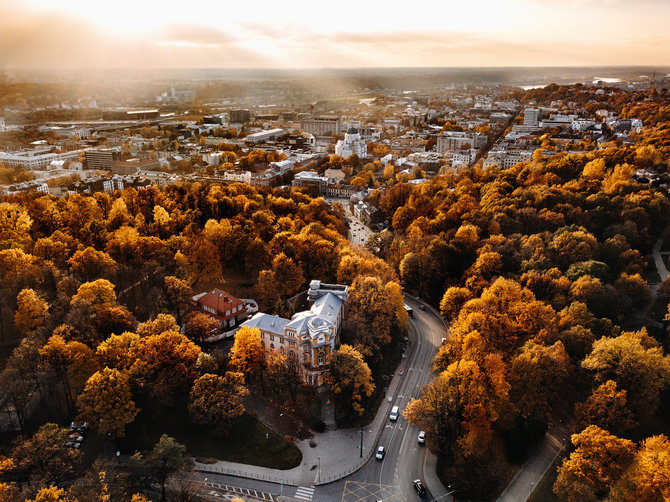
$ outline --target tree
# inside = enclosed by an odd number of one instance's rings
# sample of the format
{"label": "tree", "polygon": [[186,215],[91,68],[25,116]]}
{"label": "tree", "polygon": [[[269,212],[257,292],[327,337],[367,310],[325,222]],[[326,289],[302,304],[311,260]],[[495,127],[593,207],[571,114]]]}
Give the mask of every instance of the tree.
{"label": "tree", "polygon": [[305,282],[302,270],[292,259],[287,257],[284,253],[281,253],[272,260],[272,270],[274,273],[274,278],[279,288],[280,295],[285,296],[295,294]]}
{"label": "tree", "polygon": [[[482,354],[483,358],[481,362],[463,359],[451,364],[423,389],[420,399],[412,399],[405,409],[404,415],[412,424],[421,426],[426,432],[428,445],[434,452],[444,454],[457,450],[465,457],[482,457],[486,455],[492,436],[494,425],[500,415],[500,410],[507,406],[507,397],[509,386],[505,377],[505,368],[499,356]],[[473,340],[473,345],[482,345]]]}
{"label": "tree", "polygon": [[17,309],[14,318],[16,328],[17,328],[23,337],[28,336],[43,326],[48,316],[48,311],[49,307],[48,303],[44,300],[32,289],[24,289],[17,295]]}
{"label": "tree", "polygon": [[261,300],[267,305],[275,305],[280,298],[280,291],[281,289],[273,270],[263,270],[259,273],[257,290]]}
{"label": "tree", "polygon": [[611,500],[621,502],[634,500],[640,502],[653,502],[670,500],[670,440],[664,435],[657,435],[644,440],[632,464],[612,490]]}
{"label": "tree", "polygon": [[113,438],[125,436],[125,426],[132,422],[139,411],[134,402],[128,376],[116,369],[105,368],[90,376],[82,393],[78,398],[77,403],[80,413],[80,420],[89,421],[94,429],[102,435],[108,434]]}
{"label": "tree", "polygon": [[99,310],[116,305],[116,295],[114,291],[115,286],[112,283],[105,279],[98,279],[91,282],[86,282],[79,287],[77,293],[73,296],[72,301],[83,300],[88,302],[93,306],[96,311]]}
{"label": "tree", "polygon": [[149,396],[160,404],[166,406],[170,406],[174,403],[175,397],[186,395],[197,375],[196,362],[201,351],[199,347],[178,332],[169,331],[156,335],[141,337],[135,344],[137,358],[129,370],[131,374],[139,384],[141,388],[148,392]]}
{"label": "tree", "polygon": [[396,309],[394,304],[382,282],[379,278],[370,276],[358,276],[349,289],[349,304],[348,325],[353,333],[351,341],[362,354],[369,355],[379,350],[381,346],[390,342],[390,333]]}
{"label": "tree", "polygon": [[440,312],[450,320],[452,320],[457,317],[463,305],[470,299],[471,293],[467,288],[459,287],[450,287],[445,292],[440,302]]}
{"label": "tree", "polygon": [[658,407],[661,391],[670,384],[670,357],[664,355],[659,344],[644,331],[638,332],[625,332],[614,338],[604,337],[594,343],[592,353],[582,361],[582,367],[592,372],[598,382],[604,383],[610,380],[615,381],[618,387],[627,391],[628,402],[632,410],[640,417],[645,418],[651,416]]}
{"label": "tree", "polygon": [[558,476],[553,488],[554,493],[570,502],[586,502],[595,501],[606,495],[609,489],[631,463],[635,455],[635,446],[631,441],[612,435],[607,431],[592,424],[580,433],[572,435],[572,441],[576,450],[564,461],[558,470]]}
{"label": "tree", "polygon": [[141,336],[134,333],[126,332],[119,335],[112,335],[107,339],[99,344],[96,350],[96,355],[104,366],[121,370],[125,370],[130,368],[136,359],[136,345]]}
{"label": "tree", "polygon": [[218,327],[218,322],[209,315],[202,313],[195,313],[190,316],[185,326],[185,335],[190,339],[198,343],[202,344],[205,340],[211,336]]}
{"label": "tree", "polygon": [[169,477],[173,475],[190,469],[193,465],[193,461],[184,446],[165,434],[163,434],[152,450],[145,457],[138,452],[132,456],[129,462],[129,469],[134,476],[138,480],[148,487],[153,483],[158,483],[161,488],[161,500],[166,500],[166,482]]}
{"label": "tree", "polygon": [[68,261],[71,267],[72,272],[80,278],[80,280],[89,281],[93,280],[102,276],[111,276],[117,271],[117,264],[108,254],[103,251],[99,251],[90,246],[76,252]]}
{"label": "tree", "polygon": [[170,303],[172,308],[176,313],[176,320],[178,325],[181,325],[181,317],[182,311],[187,307],[191,289],[187,282],[174,276],[166,276],[164,280],[165,284],[167,298]]}
{"label": "tree", "polygon": [[76,395],[83,389],[88,377],[98,369],[98,363],[91,348],[80,342],[72,341],[66,342],[60,335],[52,335],[44,346],[39,351],[42,363],[53,370],[62,385],[68,407],[72,409]]}
{"label": "tree", "polygon": [[263,379],[263,371],[266,367],[265,350],[261,344],[260,335],[260,329],[243,326],[236,332],[234,344],[230,352],[230,366],[238,372],[243,374],[247,382],[253,377],[259,378],[262,385]]}
{"label": "tree", "polygon": [[145,337],[159,335],[162,333],[170,331],[179,333],[180,329],[172,315],[162,313],[157,315],[155,319],[149,320],[137,326],[136,333],[141,337]]}
{"label": "tree", "polygon": [[241,398],[249,392],[244,385],[244,377],[241,373],[227,372],[224,377],[207,373],[196,380],[190,394],[190,402],[188,406],[189,413],[194,423],[201,425],[212,426],[215,434],[220,435],[226,434],[232,426],[235,419],[243,415],[245,411]]}
{"label": "tree", "polygon": [[69,499],[64,489],[60,489],[55,486],[51,485],[51,486],[40,489],[36,495],[34,499],[26,500],[26,502],[68,502],[72,499]]}
{"label": "tree", "polygon": [[575,406],[575,412],[578,429],[582,429],[590,425],[594,425],[610,431],[617,435],[621,435],[634,428],[637,424],[633,414],[627,406],[627,390],[618,390],[616,382],[608,380],[593,391],[586,401]]}
{"label": "tree", "polygon": [[370,397],[375,388],[369,367],[364,361],[361,353],[349,345],[343,344],[329,357],[329,371],[326,375],[326,382],[330,387],[332,392],[344,403],[352,408],[354,412],[360,416],[364,411],[362,404],[364,397]]}
{"label": "tree", "polygon": [[522,348],[520,353],[512,360],[510,375],[510,397],[523,418],[532,418],[549,419],[570,396],[569,385],[569,378],[571,374],[571,361],[560,340],[551,346],[541,345],[529,340]]}
{"label": "tree", "polygon": [[61,428],[57,425],[52,423],[46,423],[40,427],[34,435],[27,439],[19,439],[13,448],[11,456],[22,479],[28,479],[34,475],[42,483],[55,482],[72,472],[80,456],[78,451],[65,446],[68,440],[69,429]]}

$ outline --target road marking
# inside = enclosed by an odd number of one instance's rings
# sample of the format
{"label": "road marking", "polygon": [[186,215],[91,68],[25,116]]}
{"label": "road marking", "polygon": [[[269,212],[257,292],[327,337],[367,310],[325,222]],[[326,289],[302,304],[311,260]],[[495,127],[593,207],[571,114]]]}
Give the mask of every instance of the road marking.
{"label": "road marking", "polygon": [[311,487],[305,487],[299,486],[296,491],[295,498],[308,501],[309,502],[311,502],[314,492],[315,489]]}

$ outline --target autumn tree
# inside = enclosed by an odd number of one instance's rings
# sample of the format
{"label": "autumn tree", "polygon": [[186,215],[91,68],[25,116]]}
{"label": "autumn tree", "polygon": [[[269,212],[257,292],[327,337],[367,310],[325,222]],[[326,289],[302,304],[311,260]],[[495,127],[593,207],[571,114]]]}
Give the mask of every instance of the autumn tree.
{"label": "autumn tree", "polygon": [[175,398],[182,395],[186,395],[197,375],[196,363],[201,349],[187,338],[179,333],[171,330],[160,334],[142,337],[135,343],[136,359],[130,369],[130,373],[144,391],[153,399],[163,406],[169,406],[173,405]]}
{"label": "autumn tree", "polygon": [[168,314],[160,313],[153,319],[148,320],[143,323],[141,323],[137,326],[136,333],[141,337],[155,336],[168,331],[180,333],[180,329],[172,315]]}
{"label": "autumn tree", "polygon": [[105,368],[93,374],[88,380],[83,391],[78,397],[77,404],[80,411],[80,420],[88,421],[101,435],[109,434],[113,438],[125,436],[125,426],[132,422],[139,411],[133,400],[131,387],[128,376],[116,369]]}
{"label": "autumn tree", "polygon": [[237,418],[244,414],[245,410],[241,397],[249,393],[244,385],[244,377],[241,373],[227,372],[224,376],[205,374],[196,380],[191,390],[188,411],[194,423],[201,425],[211,426],[217,435],[223,435],[228,432]]}
{"label": "autumn tree", "polygon": [[187,282],[174,276],[166,276],[164,280],[165,284],[166,294],[172,310],[176,313],[176,320],[178,325],[181,325],[181,319],[182,311],[186,309],[191,291],[191,289]]}
{"label": "autumn tree", "polygon": [[14,318],[16,328],[20,332],[22,336],[28,336],[43,326],[48,316],[49,304],[43,299],[32,289],[22,289],[17,298],[17,309]]}
{"label": "autumn tree", "polygon": [[94,248],[89,246],[81,250],[76,251],[68,261],[72,271],[80,280],[87,281],[91,281],[101,277],[111,277],[117,270],[117,264],[105,251],[99,251]]}
{"label": "autumn tree", "polygon": [[37,493],[34,499],[26,499],[26,502],[76,502],[69,498],[66,491],[55,486],[51,485],[52,486],[41,488]]}
{"label": "autumn tree", "polygon": [[600,500],[635,458],[635,446],[631,441],[617,437],[592,424],[580,433],[572,435],[572,442],[575,448],[569,458],[565,459],[558,469],[558,476],[553,488],[554,493],[570,502],[586,502]]}
{"label": "autumn tree", "polygon": [[620,502],[633,500],[643,502],[652,502],[670,500],[670,441],[664,434],[646,438],[642,443],[633,462],[613,488],[610,500]]}
{"label": "autumn tree", "polygon": [[364,361],[361,353],[349,345],[343,344],[329,357],[329,371],[326,376],[326,382],[334,394],[338,396],[341,402],[350,407],[359,417],[365,411],[362,405],[363,399],[371,396],[375,388],[369,367]]}
{"label": "autumn tree", "polygon": [[637,424],[633,414],[627,406],[627,391],[623,389],[618,389],[615,381],[608,380],[595,389],[585,402],[579,403],[575,406],[575,411],[578,431],[590,425],[594,425],[610,431],[617,435],[621,435],[634,428]]}
{"label": "autumn tree", "polygon": [[96,311],[101,310],[105,308],[114,306],[116,303],[116,295],[114,291],[115,287],[112,283],[105,279],[98,279],[91,282],[86,282],[79,287],[76,294],[72,297],[72,302],[81,301],[86,301],[90,303]]}
{"label": "autumn tree", "polygon": [[230,366],[238,372],[243,374],[247,382],[254,378],[258,378],[263,385],[263,372],[266,366],[265,351],[261,343],[260,336],[260,331],[256,328],[250,328],[246,326],[242,326],[235,334],[235,340],[230,352]]}
{"label": "autumn tree", "polygon": [[83,343],[75,341],[65,341],[60,335],[52,335],[44,346],[39,351],[41,359],[43,365],[53,370],[58,380],[62,385],[68,407],[72,409],[76,397],[83,388],[89,376],[97,370],[98,363],[92,350]]}
{"label": "autumn tree", "polygon": [[570,396],[569,381],[572,369],[570,359],[561,342],[559,341],[550,346],[541,345],[529,340],[521,349],[520,353],[512,360],[509,377],[511,386],[510,395],[512,401],[524,418],[534,418],[549,419]]}
{"label": "autumn tree", "polygon": [[364,355],[370,355],[391,341],[390,334],[396,309],[393,300],[389,297],[388,292],[379,278],[370,276],[358,276],[349,289],[349,304],[348,325],[352,332],[351,343]]}
{"label": "autumn tree", "polygon": [[108,338],[99,344],[96,350],[96,354],[102,365],[111,368],[115,368],[121,370],[126,370],[130,368],[136,359],[136,345],[141,336],[134,333],[126,332],[117,335],[112,335]]}
{"label": "autumn tree", "polygon": [[[458,448],[465,457],[485,455],[489,448],[493,433],[493,428],[507,402],[509,387],[505,375],[505,367],[499,356],[482,354],[481,362],[463,359],[452,363],[424,388],[419,399],[414,399],[406,406],[404,415],[411,423],[421,426],[427,433],[428,445],[433,451],[444,454]],[[472,343],[481,347],[481,341]]]}
{"label": "autumn tree", "polygon": [[65,446],[68,440],[69,429],[61,428],[57,425],[52,423],[46,423],[40,427],[32,437],[25,439],[19,439],[12,450],[11,457],[16,465],[17,474],[22,479],[27,480],[34,477],[42,483],[54,482],[60,480],[66,475],[73,472],[80,456],[78,451]]}
{"label": "autumn tree", "polygon": [[213,334],[218,327],[218,322],[209,315],[202,313],[195,313],[191,315],[186,323],[184,334],[190,339],[198,343],[202,343]]}
{"label": "autumn tree", "polygon": [[639,332],[625,332],[617,337],[604,337],[594,343],[592,353],[582,361],[582,367],[592,372],[598,382],[604,383],[612,379],[618,387],[627,391],[628,403],[632,410],[640,417],[649,417],[658,407],[661,391],[666,388],[670,382],[670,357],[664,355],[662,348],[644,330]]}

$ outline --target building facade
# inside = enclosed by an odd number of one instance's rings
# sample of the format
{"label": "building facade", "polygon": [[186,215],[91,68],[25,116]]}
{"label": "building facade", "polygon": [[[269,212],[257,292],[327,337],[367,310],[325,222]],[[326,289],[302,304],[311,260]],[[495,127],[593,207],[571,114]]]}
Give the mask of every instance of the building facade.
{"label": "building facade", "polygon": [[322,116],[304,120],[301,125],[304,131],[313,135],[316,137],[325,137],[340,134],[341,120],[339,116]]}
{"label": "building facade", "polygon": [[224,291],[215,288],[210,291],[201,293],[192,297],[191,302],[194,309],[208,315],[218,322],[219,328],[225,331],[229,330],[237,326],[247,318],[247,310],[243,301]]}
{"label": "building facade", "polygon": [[359,158],[363,158],[367,157],[367,145],[362,139],[357,129],[352,128],[347,131],[343,140],[338,140],[335,147],[335,153],[346,159],[355,153]]}
{"label": "building facade", "polygon": [[328,369],[328,361],[335,349],[343,323],[348,292],[348,286],[325,284],[318,280],[312,280],[308,292],[308,300],[311,306],[309,310],[296,313],[290,320],[274,315],[258,313],[242,324],[251,328],[257,328],[260,332],[261,343],[267,354],[273,351],[277,351],[286,355],[289,364],[295,364],[301,379],[306,385],[319,386],[324,383],[324,376]]}

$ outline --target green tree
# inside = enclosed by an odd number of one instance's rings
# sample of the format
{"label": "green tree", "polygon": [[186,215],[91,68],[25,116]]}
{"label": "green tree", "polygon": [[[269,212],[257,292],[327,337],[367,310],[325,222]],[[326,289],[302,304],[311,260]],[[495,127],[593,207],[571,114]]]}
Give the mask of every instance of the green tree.
{"label": "green tree", "polygon": [[192,469],[193,461],[184,446],[165,434],[163,434],[152,450],[145,456],[137,452],[131,457],[128,466],[131,473],[136,480],[143,485],[148,488],[154,483],[158,484],[161,488],[161,501],[166,500],[166,482],[170,476]]}

